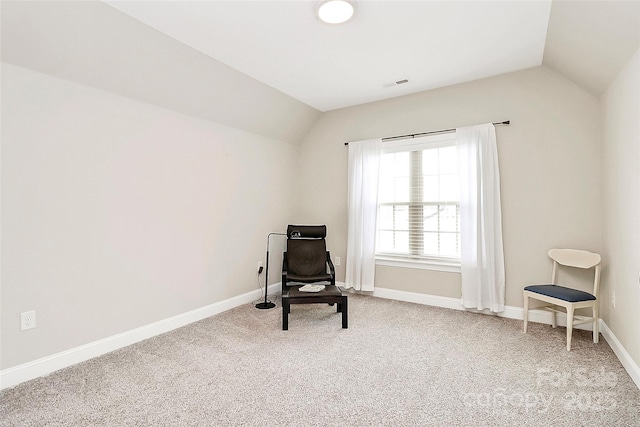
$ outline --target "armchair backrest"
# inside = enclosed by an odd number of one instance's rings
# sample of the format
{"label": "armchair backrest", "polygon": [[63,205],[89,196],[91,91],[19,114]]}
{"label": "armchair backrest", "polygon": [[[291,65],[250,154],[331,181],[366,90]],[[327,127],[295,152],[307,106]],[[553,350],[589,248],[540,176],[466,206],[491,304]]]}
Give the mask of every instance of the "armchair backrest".
{"label": "armchair backrest", "polygon": [[316,225],[312,226],[306,225],[288,225],[287,230],[287,238],[290,239],[295,238],[322,239],[326,238],[326,225]]}
{"label": "armchair backrest", "polygon": [[288,268],[290,273],[299,276],[314,276],[322,274],[326,274],[327,269],[326,264],[327,259],[326,250],[326,226],[303,226],[289,225],[287,229],[287,252]]}

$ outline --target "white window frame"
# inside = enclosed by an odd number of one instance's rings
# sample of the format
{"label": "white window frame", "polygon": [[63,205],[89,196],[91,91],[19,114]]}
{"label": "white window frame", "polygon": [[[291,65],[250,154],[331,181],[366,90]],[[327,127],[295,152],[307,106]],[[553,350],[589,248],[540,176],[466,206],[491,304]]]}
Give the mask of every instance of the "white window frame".
{"label": "white window frame", "polygon": [[[431,256],[424,258],[413,258],[409,256],[383,254],[375,253],[376,265],[385,266],[452,272],[461,272],[460,258]],[[455,132],[444,134],[429,135],[417,138],[407,139],[392,141],[386,141],[383,145],[382,154],[420,150],[423,149],[431,149],[456,144],[456,136]]]}

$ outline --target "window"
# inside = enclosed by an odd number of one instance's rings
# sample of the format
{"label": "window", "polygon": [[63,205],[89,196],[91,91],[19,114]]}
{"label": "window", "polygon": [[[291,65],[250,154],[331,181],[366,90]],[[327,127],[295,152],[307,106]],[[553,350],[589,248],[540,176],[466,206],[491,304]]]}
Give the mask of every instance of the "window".
{"label": "window", "polygon": [[376,259],[396,260],[449,265],[459,265],[460,251],[459,190],[458,158],[455,134],[446,134],[385,143],[381,157],[378,200],[378,215],[376,249]]}

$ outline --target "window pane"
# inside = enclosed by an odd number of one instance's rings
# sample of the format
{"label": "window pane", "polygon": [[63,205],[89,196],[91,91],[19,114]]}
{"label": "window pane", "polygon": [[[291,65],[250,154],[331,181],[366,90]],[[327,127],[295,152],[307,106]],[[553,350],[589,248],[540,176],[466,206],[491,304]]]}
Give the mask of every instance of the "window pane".
{"label": "window pane", "polygon": [[409,232],[395,232],[395,244],[394,246],[395,252],[405,253],[409,254]]}
{"label": "window pane", "polygon": [[410,185],[410,180],[408,176],[403,177],[396,177],[394,183],[394,196],[392,200],[396,202],[403,201],[409,201],[409,196],[410,190],[409,183]]}
{"label": "window pane", "polygon": [[377,252],[393,252],[394,250],[393,239],[394,231],[379,231],[378,236],[376,243],[377,248]]}
{"label": "window pane", "polygon": [[439,200],[439,177],[436,175],[432,176],[423,176],[423,201],[434,202]]}
{"label": "window pane", "polygon": [[438,174],[438,149],[428,149],[423,151],[422,162],[422,167],[423,175],[433,175]]}
{"label": "window pane", "polygon": [[454,143],[444,147],[441,138],[433,140],[439,145],[423,145],[418,148],[407,146],[407,151],[382,154],[380,169],[378,239],[376,248],[378,252],[402,255],[428,256],[446,256],[459,257],[459,209],[457,205],[459,198],[459,186],[457,148]]}
{"label": "window pane", "polygon": [[454,232],[458,231],[458,211],[457,206],[451,205],[443,206],[440,214],[440,231],[449,231]]}
{"label": "window pane", "polygon": [[394,157],[394,167],[393,171],[394,175],[399,176],[403,175],[408,176],[409,172],[410,158],[410,152],[401,152],[399,153],[390,154]]}
{"label": "window pane", "polygon": [[423,215],[423,225],[424,231],[438,231],[438,206],[424,206]]}
{"label": "window pane", "polygon": [[423,249],[423,255],[438,255],[438,233],[428,232],[423,233],[424,238]]}
{"label": "window pane", "polygon": [[458,239],[458,233],[440,233],[440,255],[444,256],[457,257],[461,254],[459,252]]}
{"label": "window pane", "polygon": [[379,207],[378,218],[378,229],[384,229],[388,230],[393,229],[393,206],[383,205]]}
{"label": "window pane", "polygon": [[404,230],[409,231],[409,208],[405,205],[400,206],[394,206],[394,229],[399,230]]}

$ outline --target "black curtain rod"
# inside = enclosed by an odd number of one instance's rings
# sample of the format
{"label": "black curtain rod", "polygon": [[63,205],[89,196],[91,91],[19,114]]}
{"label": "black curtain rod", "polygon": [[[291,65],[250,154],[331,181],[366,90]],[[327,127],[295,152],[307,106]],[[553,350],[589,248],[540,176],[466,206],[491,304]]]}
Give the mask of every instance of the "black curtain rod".
{"label": "black curtain rod", "polygon": [[[443,133],[447,133],[456,131],[456,129],[445,129],[443,130],[431,131],[414,134],[410,134],[402,135],[387,137],[382,138],[382,141],[387,141],[406,138],[414,138],[420,136],[435,134]],[[493,125],[509,125],[511,120],[507,120],[502,122],[494,122]],[[344,145],[347,146],[349,145],[349,142],[345,142]]]}

